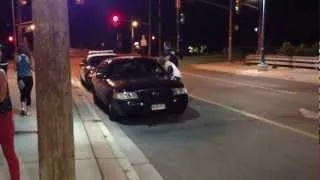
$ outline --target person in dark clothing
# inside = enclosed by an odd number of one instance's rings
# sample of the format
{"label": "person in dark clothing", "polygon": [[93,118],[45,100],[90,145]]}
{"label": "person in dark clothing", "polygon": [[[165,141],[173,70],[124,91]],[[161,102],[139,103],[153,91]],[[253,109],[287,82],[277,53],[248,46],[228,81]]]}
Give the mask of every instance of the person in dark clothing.
{"label": "person in dark clothing", "polygon": [[179,65],[179,59],[178,59],[176,51],[172,48],[171,49],[171,44],[169,42],[165,42],[167,43],[164,43],[164,51],[163,56],[174,64],[175,64],[176,67],[180,66]]}
{"label": "person in dark clothing", "polygon": [[14,126],[11,100],[9,95],[8,84],[6,76],[6,74],[3,69],[0,69],[0,143],[2,150],[3,153],[8,165],[10,174],[11,180],[19,180],[20,178],[20,170],[19,163],[14,147]]}
{"label": "person in dark clothing", "polygon": [[33,84],[32,61],[30,57],[24,50],[20,49],[16,60],[16,68],[18,80],[18,84],[20,91],[21,111],[21,115],[30,115],[29,108],[30,110],[31,102],[31,94],[33,86]]}

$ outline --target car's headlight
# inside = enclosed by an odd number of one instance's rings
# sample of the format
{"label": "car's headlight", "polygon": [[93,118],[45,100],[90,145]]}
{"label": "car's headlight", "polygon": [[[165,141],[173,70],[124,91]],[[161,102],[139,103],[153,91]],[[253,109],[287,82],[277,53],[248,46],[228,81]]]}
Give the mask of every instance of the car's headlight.
{"label": "car's headlight", "polygon": [[114,93],[113,96],[114,99],[121,100],[127,100],[134,99],[138,99],[138,97],[137,93],[133,92],[117,92],[119,93]]}
{"label": "car's headlight", "polygon": [[188,93],[186,88],[176,88],[172,89],[173,93],[173,95],[180,95],[187,94]]}

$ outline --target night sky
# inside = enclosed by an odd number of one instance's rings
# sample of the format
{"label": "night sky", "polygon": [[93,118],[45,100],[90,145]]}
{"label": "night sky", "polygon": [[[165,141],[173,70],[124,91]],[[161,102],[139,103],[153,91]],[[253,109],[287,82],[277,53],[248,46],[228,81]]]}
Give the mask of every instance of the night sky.
{"label": "night sky", "polygon": [[[120,23],[118,27],[114,27],[111,22],[111,16],[115,14],[120,16],[121,20],[137,19],[141,21],[147,22],[147,16],[148,0],[85,0],[87,4],[80,6],[69,1],[69,15],[70,21],[71,43],[73,47],[97,47],[102,41],[109,47],[113,47],[115,43],[116,31],[122,34],[124,44],[128,44],[130,37],[130,28],[129,23],[124,22]],[[266,44],[269,49],[278,47],[284,41],[290,41],[296,45],[302,43],[309,44],[313,44],[319,40],[318,36],[319,26],[319,7],[318,0],[267,0],[266,39]],[[186,18],[186,22],[182,27],[182,36],[184,45],[192,45],[207,44],[212,51],[220,51],[227,46],[228,14],[226,10],[200,3],[193,0],[183,0],[183,8]],[[235,47],[256,48],[257,34],[253,31],[258,22],[258,11],[245,7],[240,7],[240,15],[235,15],[235,24],[239,25],[239,30],[234,32],[234,43]],[[174,0],[162,0],[163,4],[162,8],[163,18],[163,39],[174,42],[175,33],[175,17]],[[11,0],[1,0],[0,13],[0,39],[4,42],[6,40],[11,31]],[[156,36],[157,30],[157,1],[153,0],[153,31]],[[138,28],[138,35],[147,33],[147,27],[143,25]],[[228,0],[210,0],[221,4],[228,5]],[[25,11],[25,19],[29,19],[29,12]]]}

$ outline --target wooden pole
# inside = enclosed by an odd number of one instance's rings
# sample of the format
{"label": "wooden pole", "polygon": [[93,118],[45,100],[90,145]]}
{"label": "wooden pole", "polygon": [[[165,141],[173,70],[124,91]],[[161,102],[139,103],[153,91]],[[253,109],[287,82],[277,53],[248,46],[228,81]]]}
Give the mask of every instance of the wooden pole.
{"label": "wooden pole", "polygon": [[12,16],[12,28],[14,40],[14,53],[16,53],[18,48],[17,39],[17,31],[16,27],[17,29],[16,16],[16,8],[15,10],[16,5],[15,0],[11,0]]}
{"label": "wooden pole", "polygon": [[33,0],[32,5],[33,21],[37,27],[34,33],[34,47],[36,84],[37,106],[38,134],[39,166],[39,170],[40,180],[75,180],[74,144],[73,129],[72,106],[71,83],[71,77],[69,55],[69,29],[67,3],[69,1],[63,0]]}

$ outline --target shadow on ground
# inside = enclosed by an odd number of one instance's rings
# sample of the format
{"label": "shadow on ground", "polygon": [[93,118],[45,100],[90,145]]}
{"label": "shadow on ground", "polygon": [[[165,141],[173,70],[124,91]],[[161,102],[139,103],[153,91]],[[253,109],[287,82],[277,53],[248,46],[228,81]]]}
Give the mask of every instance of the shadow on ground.
{"label": "shadow on ground", "polygon": [[[161,124],[175,124],[182,123],[186,121],[195,120],[200,116],[200,113],[194,109],[189,106],[185,111],[184,113],[179,115],[177,114],[173,114],[166,112],[161,112],[138,116],[122,117],[111,121],[115,121],[120,124],[133,126],[144,125],[153,126]],[[108,114],[108,113],[104,107],[100,103],[96,105],[105,113]]]}
{"label": "shadow on ground", "polygon": [[164,124],[176,124],[183,123],[187,121],[196,120],[200,115],[200,113],[190,107],[188,107],[185,112],[186,113],[178,115],[176,114],[172,114],[164,112],[158,113],[154,113],[149,115],[132,117],[121,118],[117,120],[117,122],[123,125],[128,125],[132,126],[143,125],[154,126]]}

